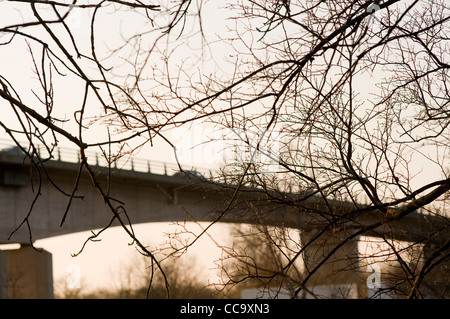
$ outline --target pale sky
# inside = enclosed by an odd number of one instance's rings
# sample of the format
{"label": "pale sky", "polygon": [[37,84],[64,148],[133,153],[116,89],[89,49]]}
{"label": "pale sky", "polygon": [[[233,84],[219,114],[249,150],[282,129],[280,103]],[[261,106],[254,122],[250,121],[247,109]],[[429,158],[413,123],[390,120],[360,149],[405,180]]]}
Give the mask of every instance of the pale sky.
{"label": "pale sky", "polygon": [[[36,241],[36,247],[41,247],[52,253],[53,261],[54,282],[66,282],[71,277],[73,264],[80,268],[81,280],[81,289],[86,290],[107,287],[112,288],[117,287],[117,280],[113,273],[133,260],[134,256],[139,256],[134,245],[130,246],[130,239],[120,227],[113,227],[100,236],[101,242],[90,242],[82,253],[75,258],[70,255],[78,252],[86,239],[90,236],[91,232],[85,232],[67,235]],[[217,281],[217,271],[214,262],[220,258],[221,250],[207,236],[203,236],[201,240],[191,247],[187,255],[196,258],[197,273],[200,269],[204,276],[200,279],[207,285],[208,280]],[[168,223],[147,223],[133,226],[139,240],[153,248],[164,246],[168,238],[164,235],[168,231],[174,231],[177,227]],[[230,225],[218,224],[213,227],[214,239],[223,245],[230,245],[229,230]],[[187,226],[194,231],[200,230],[197,225],[192,224]]]}
{"label": "pale sky", "polygon": [[[54,281],[63,280],[70,275],[71,265],[79,265],[83,284],[90,288],[108,286],[115,267],[120,267],[132,255],[137,253],[135,247],[127,244],[131,241],[121,228],[113,228],[101,235],[101,242],[90,242],[79,256],[73,258],[70,254],[78,252],[84,242],[91,234],[85,232],[36,241],[35,245],[51,252],[53,257]],[[25,41],[12,41],[8,51],[2,46],[0,61],[0,74],[9,79],[14,87],[23,88],[25,84],[29,89],[20,91],[23,99],[36,102],[31,90],[39,84],[33,74],[30,56]],[[109,10],[109,14],[100,16],[96,28],[102,40],[97,44],[97,48],[103,45],[111,48],[120,43],[120,35],[133,34],[136,30],[141,31],[142,23],[149,23],[145,19],[140,21],[133,16],[131,20],[122,12],[118,15]],[[72,109],[80,106],[84,85],[69,74],[60,78],[54,71],[55,99],[55,111],[63,118],[72,118]],[[192,151],[191,146],[202,138],[202,128],[198,127],[187,135],[185,131],[181,133],[175,131],[169,136],[180,149],[182,155],[179,159],[188,164],[201,164],[205,167],[217,167],[217,163],[211,161],[211,156]],[[134,225],[139,239],[153,247],[161,246],[167,240],[163,233],[175,229],[171,225],[161,223]],[[206,235],[191,248],[193,254],[199,256],[198,261],[199,266],[208,269],[214,267],[213,261],[218,258],[220,252]],[[213,57],[206,51],[196,54],[191,53],[203,48],[199,37],[183,38],[184,45],[182,49],[177,51],[179,60],[186,58],[186,48],[190,51],[191,67],[198,67],[197,63],[203,59],[203,67],[212,61]],[[0,26],[18,23],[23,16],[25,21],[30,15],[29,9],[21,10],[28,5],[0,1]],[[138,155],[139,158],[175,163],[172,149],[160,141],[155,141],[155,148],[144,147]],[[74,35],[82,39],[80,48],[89,51],[88,16],[83,12],[77,12],[75,7],[73,17],[69,22],[73,24]],[[222,32],[225,26],[223,13],[217,7],[218,3],[214,3],[215,9],[203,17],[210,27],[204,30],[206,35],[214,31],[213,26]],[[214,236],[226,242],[227,226],[225,232],[221,230],[216,231]],[[187,28],[185,32],[196,33],[198,26],[196,19]],[[155,25],[164,22],[156,15]],[[70,146],[61,138],[61,146]],[[7,137],[2,130],[0,136],[2,140]],[[2,63],[6,61],[13,61],[16,63]],[[24,79],[24,73],[31,76]],[[207,254],[208,259],[201,258]],[[99,133],[94,130],[93,136]],[[215,276],[211,270],[211,278]],[[66,129],[69,124],[63,124]]]}

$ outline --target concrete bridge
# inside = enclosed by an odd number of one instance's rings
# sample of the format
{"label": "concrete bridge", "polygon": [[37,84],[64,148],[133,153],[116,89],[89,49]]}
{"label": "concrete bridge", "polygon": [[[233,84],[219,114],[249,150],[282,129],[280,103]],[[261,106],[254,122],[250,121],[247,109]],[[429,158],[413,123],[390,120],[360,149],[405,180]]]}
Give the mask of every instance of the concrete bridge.
{"label": "concrete bridge", "polygon": [[[23,247],[15,251],[0,251],[0,297],[41,298],[52,298],[51,255],[47,252],[37,253],[28,244],[35,240],[77,232],[102,228],[109,224],[113,216],[85,173],[81,175],[76,195],[84,198],[73,198],[63,225],[61,223],[70,198],[66,196],[72,192],[79,167],[79,163],[64,161],[60,153],[57,159],[45,162],[45,170],[33,168],[20,152],[0,151],[0,243],[20,243]],[[247,223],[259,223],[302,229],[302,241],[307,242],[320,227],[330,222],[328,217],[316,213],[324,210],[324,203],[315,197],[311,197],[300,206],[296,202],[296,194],[283,194],[293,205],[279,205],[276,198],[272,198],[260,190],[246,188],[241,191],[226,214],[222,214],[234,191],[231,185],[210,183],[207,179],[192,173],[189,178],[183,173],[175,173],[166,167],[154,174],[149,161],[140,172],[135,167],[136,163],[131,163],[130,170],[108,169],[101,165],[94,154],[94,166],[99,182],[108,189],[109,196],[117,199],[117,207],[123,206],[132,224],[181,220],[214,221],[220,216],[220,222]],[[415,212],[397,221],[378,227],[368,234],[375,236],[388,235],[396,240],[417,241],[439,246],[450,239],[449,223],[439,218],[420,214]],[[344,231],[334,232],[347,236],[362,225],[371,226],[384,218],[380,214],[367,213],[346,226]],[[319,250],[323,256],[332,249],[334,241],[323,245],[325,238],[310,246],[305,255],[312,268],[318,261],[313,258]],[[335,201],[331,203],[336,211],[347,212],[355,208],[348,203]],[[16,277],[21,279],[28,287],[26,291],[13,293],[13,282]],[[343,253],[350,252],[354,257],[357,237],[343,247]],[[334,278],[339,283],[357,280],[347,273]],[[325,276],[320,276],[314,282],[318,285],[322,284]],[[436,235],[430,239],[430,234]]]}

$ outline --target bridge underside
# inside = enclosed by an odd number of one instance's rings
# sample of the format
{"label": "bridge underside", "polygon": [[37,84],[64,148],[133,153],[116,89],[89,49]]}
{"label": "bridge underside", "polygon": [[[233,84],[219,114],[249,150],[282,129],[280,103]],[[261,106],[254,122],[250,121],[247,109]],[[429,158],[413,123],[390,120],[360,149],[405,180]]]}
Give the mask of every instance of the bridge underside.
{"label": "bridge underside", "polygon": [[[221,222],[245,223],[263,223],[267,225],[282,226],[307,230],[320,229],[329,224],[334,217],[326,214],[328,209],[321,200],[313,197],[302,203],[295,202],[295,194],[286,194],[288,201],[283,203],[256,189],[243,189],[234,198],[234,188],[229,185],[214,185],[202,180],[190,180],[182,175],[176,176],[159,175],[130,171],[114,171],[110,173],[105,169],[98,168],[97,178],[108,193],[124,221],[128,218],[133,224],[155,222],[166,222],[187,220],[206,221],[216,221],[219,217]],[[30,174],[30,168],[22,165],[18,157],[5,161],[0,154],[0,243],[30,243],[30,235],[32,241],[45,238],[83,231],[102,228],[109,224],[113,215],[93,185],[91,180],[86,173],[82,174],[75,193],[75,197],[71,199],[79,165],[74,163],[52,162],[46,163],[46,172],[51,180],[41,171],[41,179],[36,173]],[[443,244],[450,239],[450,231],[446,219],[433,216],[427,216],[414,212],[395,222],[386,223],[367,234],[375,236],[383,236],[387,234],[394,239],[408,241],[431,241]],[[344,226],[362,229],[384,220],[384,215],[375,212],[359,215]],[[356,208],[350,203],[331,201],[335,213],[352,211]],[[435,234],[434,238],[430,238],[430,234]]]}

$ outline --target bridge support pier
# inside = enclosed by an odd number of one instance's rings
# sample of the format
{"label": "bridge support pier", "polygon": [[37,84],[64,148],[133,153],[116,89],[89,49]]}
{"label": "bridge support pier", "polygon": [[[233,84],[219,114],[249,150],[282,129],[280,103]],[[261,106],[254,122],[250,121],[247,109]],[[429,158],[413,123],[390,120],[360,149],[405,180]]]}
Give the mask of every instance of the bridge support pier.
{"label": "bridge support pier", "polygon": [[[316,238],[318,231],[301,231],[301,241],[303,246],[308,245],[305,249],[303,257],[305,268],[304,277],[310,276],[307,282],[307,289],[319,298],[363,298],[367,296],[367,290],[366,283],[367,275],[361,269],[358,252],[358,237],[348,240],[334,252],[333,251],[336,247],[346,240],[351,233],[347,231],[338,230],[340,231],[327,231]],[[307,298],[315,298],[308,293],[306,291],[302,297]],[[316,271],[314,270],[320,263],[321,265]],[[326,258],[329,258],[324,262],[322,261]],[[332,253],[331,257],[327,257]]]}
{"label": "bridge support pier", "polygon": [[52,262],[52,254],[46,251],[38,252],[29,245],[22,245],[21,248],[12,250],[0,250],[0,298],[5,299],[49,299],[53,298],[53,285]]}
{"label": "bridge support pier", "polygon": [[426,275],[421,285],[421,290],[432,298],[447,299],[450,297],[450,284],[448,278],[450,271],[450,259],[448,256],[448,247],[445,249],[442,247],[430,244],[426,244],[423,249],[423,258],[424,262],[428,262],[429,266],[433,265],[429,272]]}

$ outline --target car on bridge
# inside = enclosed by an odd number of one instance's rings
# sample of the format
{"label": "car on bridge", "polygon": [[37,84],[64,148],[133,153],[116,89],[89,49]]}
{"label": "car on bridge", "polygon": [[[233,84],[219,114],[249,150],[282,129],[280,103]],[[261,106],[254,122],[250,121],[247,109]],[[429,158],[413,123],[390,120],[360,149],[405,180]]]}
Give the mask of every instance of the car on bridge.
{"label": "car on bridge", "polygon": [[11,146],[11,147],[3,149],[0,149],[1,154],[2,153],[5,153],[15,155],[23,155],[25,154],[22,149],[17,146]]}
{"label": "car on bridge", "polygon": [[203,180],[207,180],[206,179],[200,172],[193,170],[185,170],[177,172],[171,176],[178,177],[180,177],[185,178],[191,180],[199,179]]}

